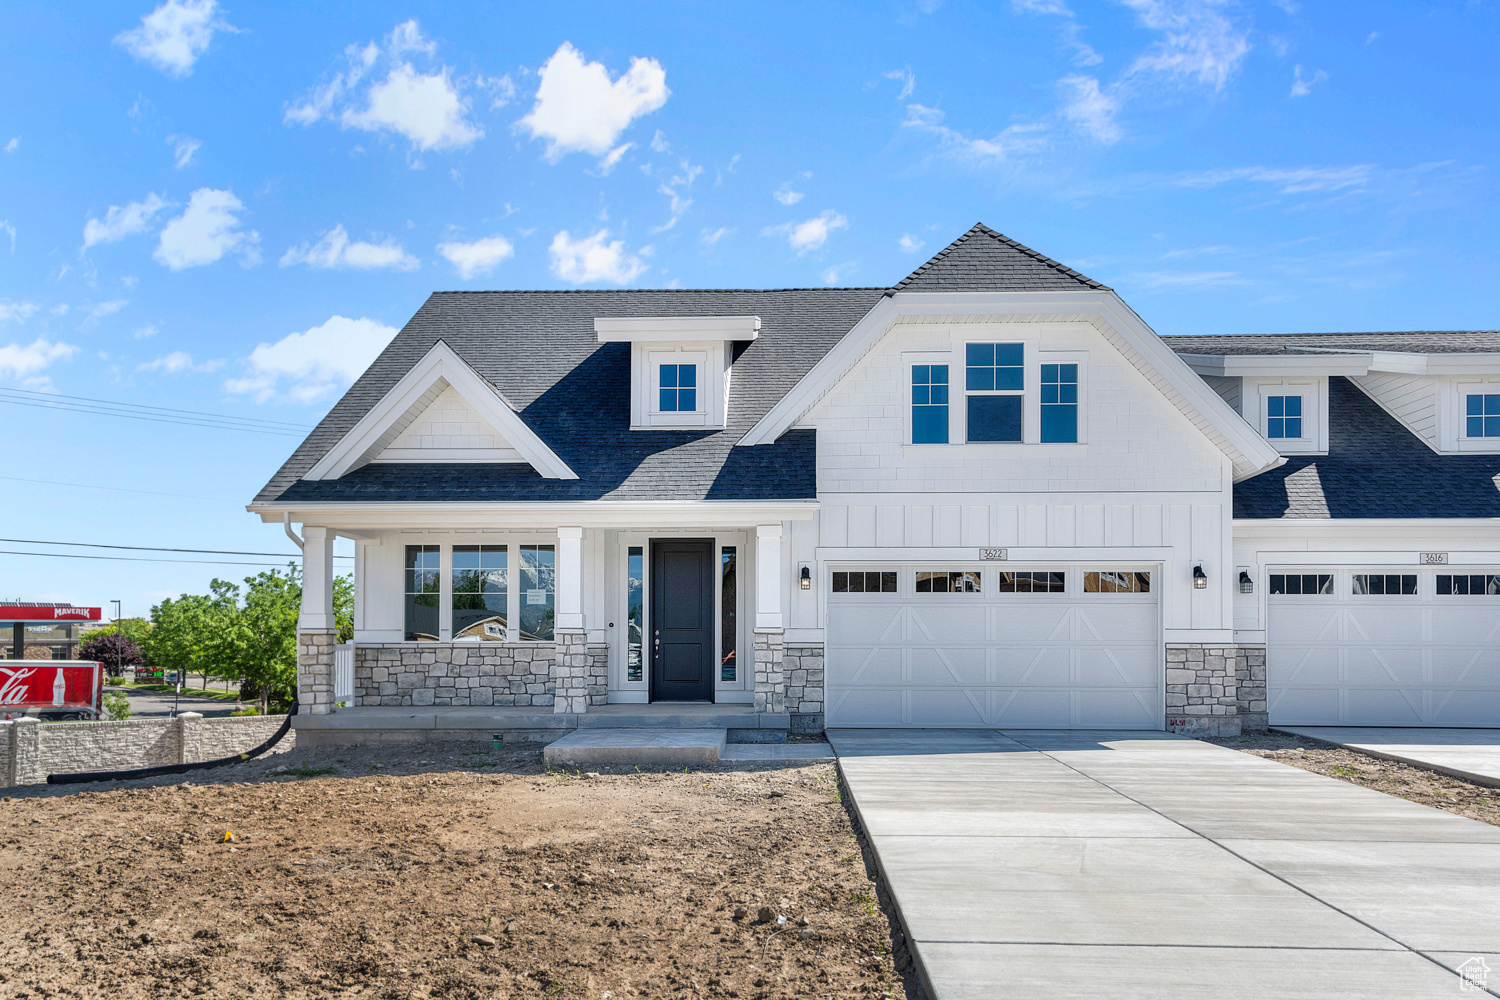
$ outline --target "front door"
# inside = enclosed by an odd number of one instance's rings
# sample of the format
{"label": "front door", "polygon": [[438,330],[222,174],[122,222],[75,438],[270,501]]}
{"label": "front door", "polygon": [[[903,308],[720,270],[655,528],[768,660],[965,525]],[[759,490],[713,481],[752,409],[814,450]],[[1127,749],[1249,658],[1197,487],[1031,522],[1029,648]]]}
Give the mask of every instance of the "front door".
{"label": "front door", "polygon": [[650,613],[651,695],[653,701],[713,701],[714,625],[713,539],[671,539],[652,542],[652,601]]}

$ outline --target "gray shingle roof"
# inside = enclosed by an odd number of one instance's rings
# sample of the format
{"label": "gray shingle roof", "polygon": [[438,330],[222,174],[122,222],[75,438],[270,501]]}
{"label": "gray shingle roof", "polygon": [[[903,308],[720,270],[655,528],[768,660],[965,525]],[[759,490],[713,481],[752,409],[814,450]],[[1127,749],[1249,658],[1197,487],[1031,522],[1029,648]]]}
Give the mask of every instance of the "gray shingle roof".
{"label": "gray shingle roof", "polygon": [[1081,288],[1101,291],[1105,286],[981,224],[976,225],[894,287],[894,291],[933,292],[1077,290]]}
{"label": "gray shingle roof", "polygon": [[1492,330],[1470,331],[1424,331],[1356,333],[1350,332],[1256,335],[1190,335],[1166,336],[1162,338],[1173,350],[1180,353],[1214,355],[1266,355],[1315,352],[1322,350],[1351,351],[1387,351],[1417,353],[1479,353],[1500,352],[1500,331]]}
{"label": "gray shingle roof", "polygon": [[[787,290],[446,292],[434,293],[257,496],[257,502],[500,501],[614,499],[795,499],[815,496],[813,433],[791,432],[774,445],[735,449],[734,443],[882,298],[885,288]],[[518,409],[522,418],[581,478],[574,481],[544,479],[525,465],[369,465],[337,480],[312,482],[299,479],[441,338]],[[598,344],[593,325],[595,317],[757,315],[763,320],[758,339],[744,346],[734,361],[727,427],[720,431],[629,431],[629,344]]]}
{"label": "gray shingle roof", "polygon": [[1328,456],[1291,456],[1283,466],[1237,484],[1234,489],[1234,516],[1238,518],[1441,518],[1500,516],[1500,490],[1495,481],[1500,472],[1500,455],[1437,455],[1346,378],[1335,376],[1329,379],[1330,438]]}

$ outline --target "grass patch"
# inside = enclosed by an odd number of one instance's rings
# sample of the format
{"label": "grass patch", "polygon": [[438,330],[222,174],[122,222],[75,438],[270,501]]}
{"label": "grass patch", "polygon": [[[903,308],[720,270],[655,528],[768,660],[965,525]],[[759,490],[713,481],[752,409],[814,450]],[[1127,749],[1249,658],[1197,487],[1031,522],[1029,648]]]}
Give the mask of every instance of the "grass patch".
{"label": "grass patch", "polygon": [[310,778],[335,773],[338,769],[333,766],[316,768],[304,763],[294,768],[289,768],[280,774],[290,775],[303,778]]}
{"label": "grass patch", "polygon": [[[238,693],[234,691],[225,692],[221,689],[205,689],[193,688],[185,686],[180,694],[198,697],[204,697],[222,701],[235,702],[239,697]],[[169,684],[145,684],[126,683],[115,685],[116,689],[143,691],[170,695],[174,693],[174,686]]]}

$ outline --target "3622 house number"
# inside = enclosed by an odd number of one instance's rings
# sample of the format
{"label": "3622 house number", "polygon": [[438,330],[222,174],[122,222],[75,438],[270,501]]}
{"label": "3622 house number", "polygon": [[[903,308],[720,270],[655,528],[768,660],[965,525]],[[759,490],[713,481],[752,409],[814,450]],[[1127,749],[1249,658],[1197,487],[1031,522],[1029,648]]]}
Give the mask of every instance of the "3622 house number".
{"label": "3622 house number", "polygon": [[1003,561],[1008,559],[1008,553],[1006,548],[981,548],[979,551],[979,559],[982,561]]}

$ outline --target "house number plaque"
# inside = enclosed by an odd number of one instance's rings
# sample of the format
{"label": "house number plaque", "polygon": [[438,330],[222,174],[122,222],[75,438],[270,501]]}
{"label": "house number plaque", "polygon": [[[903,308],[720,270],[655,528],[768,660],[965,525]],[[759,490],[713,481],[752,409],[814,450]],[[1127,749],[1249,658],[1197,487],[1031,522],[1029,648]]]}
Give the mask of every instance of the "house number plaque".
{"label": "house number plaque", "polygon": [[983,561],[1003,561],[1008,559],[1008,553],[1006,548],[981,548],[979,551],[979,559]]}
{"label": "house number plaque", "polygon": [[1448,565],[1448,553],[1444,552],[1422,552],[1420,555],[1420,561],[1422,565]]}

